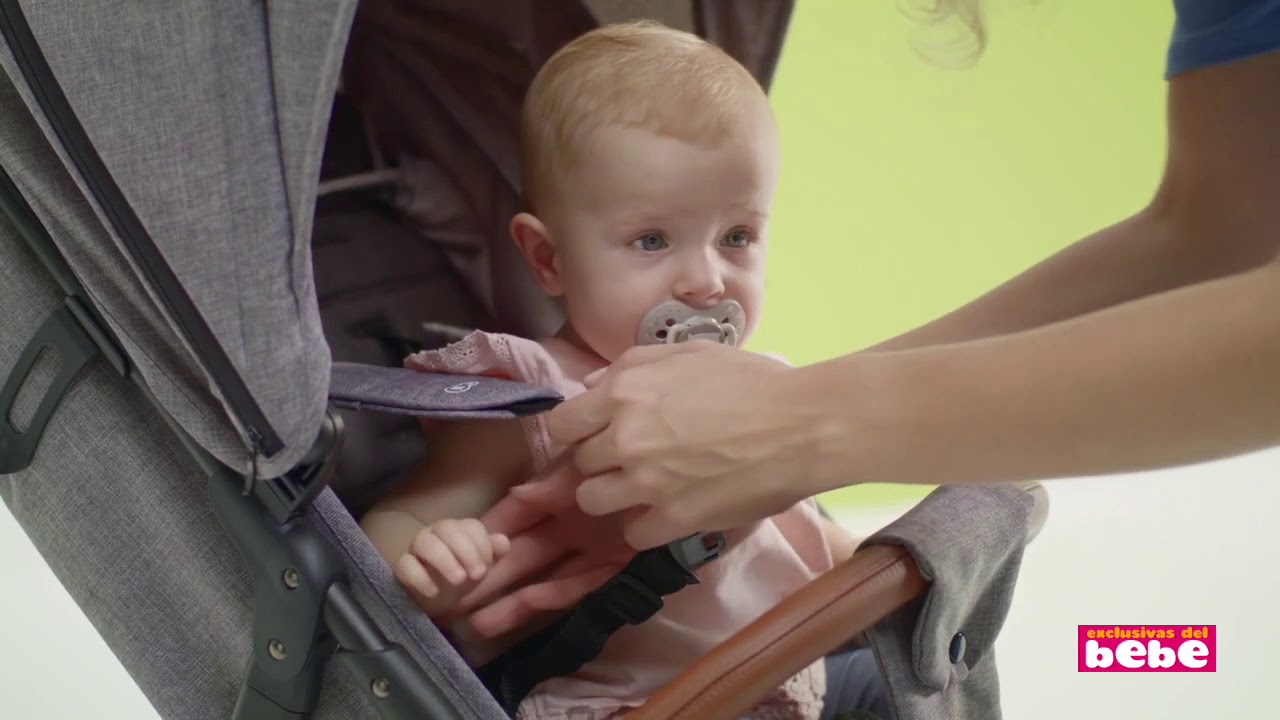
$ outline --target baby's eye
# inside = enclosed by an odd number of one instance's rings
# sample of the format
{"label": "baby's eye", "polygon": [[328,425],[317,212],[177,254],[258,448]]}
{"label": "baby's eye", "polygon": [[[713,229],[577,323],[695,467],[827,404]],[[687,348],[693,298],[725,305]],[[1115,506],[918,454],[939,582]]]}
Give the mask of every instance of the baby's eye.
{"label": "baby's eye", "polygon": [[730,232],[725,236],[724,241],[726,245],[732,248],[744,248],[748,246],[752,239],[752,235],[748,230],[738,229]]}
{"label": "baby's eye", "polygon": [[664,237],[657,233],[647,233],[637,238],[633,241],[633,245],[647,252],[655,252],[664,249],[667,245]]}

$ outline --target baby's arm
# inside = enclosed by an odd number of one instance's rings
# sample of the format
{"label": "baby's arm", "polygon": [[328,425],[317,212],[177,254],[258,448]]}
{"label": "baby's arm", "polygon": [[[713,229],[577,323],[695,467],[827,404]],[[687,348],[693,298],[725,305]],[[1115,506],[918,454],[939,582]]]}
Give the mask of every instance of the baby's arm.
{"label": "baby's arm", "polygon": [[530,473],[530,458],[523,432],[517,420],[445,423],[439,427],[427,460],[414,469],[393,492],[374,505],[361,520],[361,527],[424,612],[435,619],[444,615],[484,576],[488,568],[510,548],[509,539],[488,533],[477,519],[515,484]]}

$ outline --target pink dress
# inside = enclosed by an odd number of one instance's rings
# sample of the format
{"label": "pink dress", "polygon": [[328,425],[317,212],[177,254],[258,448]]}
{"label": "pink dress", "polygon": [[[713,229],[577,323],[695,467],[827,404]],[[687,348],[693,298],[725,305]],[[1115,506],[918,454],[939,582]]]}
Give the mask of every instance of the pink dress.
{"label": "pink dress", "polygon": [[[728,549],[720,558],[698,570],[700,582],[664,599],[664,608],[641,626],[625,626],[610,638],[602,653],[572,676],[551,679],[538,686],[518,709],[517,720],[600,720],[617,717],[651,697],[687,667],[807,583],[833,567],[833,561],[821,527],[817,504],[810,499],[753,526],[726,533]],[[567,398],[585,390],[580,380],[569,377],[541,344],[521,337],[476,332],[446,348],[418,353],[406,359],[405,366],[415,370],[504,377],[554,388]],[[787,681],[749,714],[760,720],[816,720],[820,713],[827,680],[821,659]],[[552,446],[540,415],[521,419],[536,469],[542,467],[561,450]]]}

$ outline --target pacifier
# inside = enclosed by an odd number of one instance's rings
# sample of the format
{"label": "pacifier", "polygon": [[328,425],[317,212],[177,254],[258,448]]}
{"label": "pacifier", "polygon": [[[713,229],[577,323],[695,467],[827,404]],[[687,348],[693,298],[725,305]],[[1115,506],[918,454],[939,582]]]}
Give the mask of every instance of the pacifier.
{"label": "pacifier", "polygon": [[642,320],[638,328],[637,345],[678,343],[696,339],[710,340],[717,343],[735,346],[745,330],[745,312],[738,302],[727,299],[710,308],[696,309],[676,300],[668,300],[654,307]]}

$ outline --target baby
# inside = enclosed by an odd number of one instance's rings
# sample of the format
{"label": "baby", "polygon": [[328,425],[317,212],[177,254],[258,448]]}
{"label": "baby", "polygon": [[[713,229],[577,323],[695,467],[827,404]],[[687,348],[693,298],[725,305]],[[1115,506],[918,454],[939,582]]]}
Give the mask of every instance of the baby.
{"label": "baby", "polygon": [[[529,210],[512,219],[510,231],[544,291],[561,300],[568,320],[557,335],[540,341],[478,332],[442,350],[419,353],[405,360],[410,369],[502,376],[555,388],[567,397],[583,391],[583,377],[611,362],[637,342],[638,329],[652,308],[673,301],[701,310],[734,300],[739,306],[737,344],[747,341],[761,314],[769,217],[779,170],[779,137],[766,95],[747,70],[719,49],[695,36],[650,23],[632,23],[593,30],[563,48],[546,63],[529,88],[522,117],[522,179]],[[601,654],[572,676],[545,681],[519,706],[519,719],[613,718],[644,702],[693,662],[851,553],[857,542],[807,501],[753,526],[729,531],[721,557],[697,571],[702,582],[667,597],[663,609],[641,626],[625,626],[612,636]],[[513,486],[524,482],[562,451],[551,443],[539,416],[520,420],[445,424],[427,461],[362,519],[362,526],[423,610],[443,623],[467,661],[478,666],[521,639],[507,636],[488,643],[448,623],[449,613],[511,547],[510,539],[490,532],[477,520]],[[816,662],[786,682],[751,712],[757,718],[828,718],[856,708],[832,696],[849,696],[850,655],[839,661]],[[870,686],[879,682],[868,650],[855,657]],[[854,691],[868,699],[875,690]]]}

